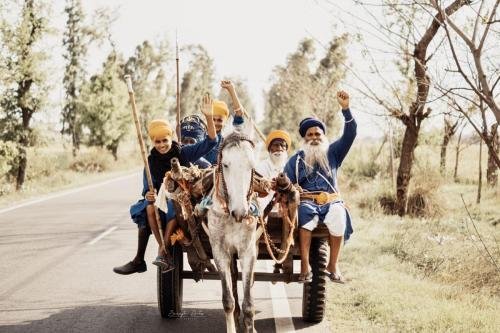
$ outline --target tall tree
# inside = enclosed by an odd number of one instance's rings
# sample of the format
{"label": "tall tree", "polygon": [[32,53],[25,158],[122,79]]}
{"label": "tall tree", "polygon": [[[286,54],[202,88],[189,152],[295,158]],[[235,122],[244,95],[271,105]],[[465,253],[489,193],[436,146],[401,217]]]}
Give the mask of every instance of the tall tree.
{"label": "tall tree", "polygon": [[41,111],[46,103],[49,86],[46,79],[47,75],[45,71],[47,55],[40,43],[49,31],[47,17],[49,17],[45,4],[31,0],[25,0],[21,8],[13,9],[20,11],[19,19],[12,23],[3,18],[0,24],[0,40],[2,44],[2,52],[0,52],[0,61],[3,74],[0,78],[1,94],[0,104],[4,112],[0,116],[0,139],[15,143],[17,150],[17,156],[10,170],[16,179],[16,189],[20,190],[24,184],[28,162],[27,147],[33,144],[33,131],[31,125],[31,120],[35,113]]}
{"label": "tall tree", "polygon": [[296,51],[288,56],[285,66],[278,66],[273,70],[272,85],[266,95],[265,131],[279,128],[288,130],[297,139],[297,121],[307,116],[313,115],[323,120],[327,125],[329,131],[336,128],[336,112],[331,112],[336,106],[335,94],[338,83],[345,75],[345,68],[342,64],[346,57],[345,46],[347,42],[347,35],[334,37],[325,51],[323,58],[321,58],[314,71],[315,50],[313,39],[305,39],[300,42]]}
{"label": "tall tree", "polygon": [[[429,69],[433,58],[443,43],[435,43],[443,18],[443,13],[414,0],[404,1],[385,0],[381,8],[385,8],[384,17],[379,17],[373,13],[374,7],[367,3],[359,2],[362,10],[373,20],[368,22],[376,31],[370,31],[370,36],[375,36],[387,44],[387,49],[396,50],[396,64],[401,74],[402,79],[396,84],[388,80],[386,76],[382,73],[372,57],[372,69],[384,83],[391,94],[391,98],[385,98],[375,91],[374,86],[363,77],[354,73],[362,84],[361,93],[383,107],[387,114],[399,119],[404,128],[404,132],[401,144],[401,152],[396,181],[396,199],[395,208],[397,213],[402,216],[406,214],[407,201],[414,160],[414,153],[417,146],[420,132],[424,120],[428,118],[432,111],[428,105],[432,81]],[[449,17],[471,1],[465,0],[454,0],[443,10]],[[430,24],[427,19],[430,12],[431,17]]]}
{"label": "tall tree", "polygon": [[66,61],[65,71],[63,79],[63,84],[65,91],[65,99],[62,114],[62,133],[70,135],[72,140],[73,152],[75,156],[80,147],[82,133],[81,122],[81,114],[82,110],[79,101],[79,96],[85,80],[85,60],[90,43],[103,38],[108,27],[110,19],[107,12],[99,9],[94,16],[93,22],[88,24],[85,21],[85,15],[82,8],[81,0],[67,0],[65,9],[64,10],[67,15],[66,28],[63,37],[63,45],[65,49],[64,57]]}
{"label": "tall tree", "polygon": [[[137,107],[141,114],[142,123],[143,128],[147,128],[147,124],[155,117],[165,117],[168,110],[167,93],[167,86],[165,68],[171,57],[171,53],[167,43],[163,42],[156,46],[146,40],[136,47],[134,55],[127,60],[125,67],[125,73],[131,75],[132,81],[137,102]],[[144,136],[145,142],[148,142],[147,138],[147,134],[144,130]]]}
{"label": "tall tree", "polygon": [[120,143],[127,133],[131,123],[130,118],[130,113],[127,104],[128,96],[123,81],[124,60],[114,49],[108,56],[103,65],[102,72],[92,76],[88,82],[83,86],[81,97],[81,104],[84,110],[81,121],[83,127],[89,130],[84,141],[90,146],[96,146],[105,148],[111,152],[116,161],[118,157],[117,154],[118,148]]}

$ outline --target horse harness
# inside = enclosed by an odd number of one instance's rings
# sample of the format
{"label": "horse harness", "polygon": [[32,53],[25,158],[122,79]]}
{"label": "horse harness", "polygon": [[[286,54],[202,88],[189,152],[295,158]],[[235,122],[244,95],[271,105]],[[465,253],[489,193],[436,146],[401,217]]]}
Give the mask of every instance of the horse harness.
{"label": "horse harness", "polygon": [[[215,171],[215,179],[214,188],[215,194],[220,203],[221,203],[225,213],[230,216],[230,213],[228,207],[228,201],[229,201],[226,181],[224,175],[222,163],[223,149],[227,146],[236,142],[245,141],[250,143],[253,148],[255,148],[254,142],[247,136],[235,133],[233,133],[225,139],[219,147],[218,154],[217,163]],[[253,187],[254,180],[255,174],[255,170],[253,167],[251,171],[251,176],[249,188],[247,194],[247,201],[249,202],[254,194]],[[222,191],[219,190],[221,185]]]}

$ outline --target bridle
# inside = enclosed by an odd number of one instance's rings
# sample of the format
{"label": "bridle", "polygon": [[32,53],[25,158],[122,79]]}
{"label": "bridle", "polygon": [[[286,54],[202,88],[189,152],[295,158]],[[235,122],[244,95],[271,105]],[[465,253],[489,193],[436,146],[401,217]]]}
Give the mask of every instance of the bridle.
{"label": "bridle", "polygon": [[[255,147],[254,142],[247,136],[236,133],[232,133],[226,138],[220,146],[218,152],[217,164],[215,172],[215,179],[216,177],[215,186],[215,194],[217,198],[221,204],[226,214],[230,215],[228,207],[229,201],[226,181],[224,175],[222,163],[223,151],[227,146],[232,145],[237,145],[239,142],[244,141],[249,142],[254,149]],[[247,202],[249,203],[251,199],[253,192],[253,186],[255,171],[252,167],[251,173],[251,177],[249,187],[247,194]]]}

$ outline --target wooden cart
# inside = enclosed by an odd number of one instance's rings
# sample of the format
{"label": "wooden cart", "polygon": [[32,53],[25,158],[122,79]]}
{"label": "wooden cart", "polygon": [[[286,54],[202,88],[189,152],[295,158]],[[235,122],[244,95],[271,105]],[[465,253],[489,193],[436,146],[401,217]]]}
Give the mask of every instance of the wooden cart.
{"label": "wooden cart", "polygon": [[[310,252],[310,263],[313,275],[312,282],[303,284],[302,315],[303,319],[308,322],[319,322],[323,320],[326,306],[326,289],[327,277],[324,272],[328,261],[328,229],[321,224],[317,229],[313,231]],[[184,249],[177,243],[172,249],[175,265],[175,269],[169,272],[163,273],[158,268],[157,279],[158,306],[162,317],[167,318],[176,318],[182,312],[183,294],[183,279],[196,279],[193,271],[183,269]],[[290,283],[298,281],[299,274],[293,273],[293,265],[301,263],[294,260],[300,260],[298,233],[296,229],[295,236],[295,245],[290,250],[286,259],[281,266],[279,273],[271,272],[255,272],[254,281],[269,281]],[[288,234],[289,226],[283,222],[279,215],[271,213],[268,218],[268,232],[277,247],[281,246]],[[263,235],[259,240],[257,260],[272,260],[266,248]],[[208,237],[202,230],[199,235],[204,248],[208,256],[213,259],[211,248]],[[203,279],[210,280],[220,280],[218,272],[203,272]],[[237,277],[241,281],[241,272]]]}

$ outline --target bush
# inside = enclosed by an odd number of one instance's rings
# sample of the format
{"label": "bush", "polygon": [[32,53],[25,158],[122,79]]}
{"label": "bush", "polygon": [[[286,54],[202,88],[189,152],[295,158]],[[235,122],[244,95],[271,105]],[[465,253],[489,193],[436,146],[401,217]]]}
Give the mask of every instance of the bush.
{"label": "bush", "polygon": [[108,170],[113,162],[112,157],[109,153],[101,149],[95,148],[96,149],[91,149],[87,152],[80,153],[70,165],[69,168],[74,171],[82,173],[99,173]]}
{"label": "bush", "polygon": [[9,141],[0,141],[0,177],[4,177],[8,175],[11,171],[16,169],[16,158],[18,154],[18,151],[16,143]]}

